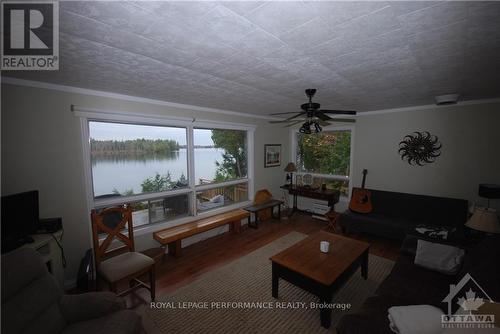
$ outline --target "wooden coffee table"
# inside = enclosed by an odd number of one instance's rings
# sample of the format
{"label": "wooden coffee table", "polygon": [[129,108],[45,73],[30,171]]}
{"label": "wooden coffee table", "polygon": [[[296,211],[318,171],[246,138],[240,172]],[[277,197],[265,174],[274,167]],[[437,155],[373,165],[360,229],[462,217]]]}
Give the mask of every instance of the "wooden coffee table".
{"label": "wooden coffee table", "polygon": [[[274,298],[278,298],[279,279],[281,278],[319,297],[319,303],[331,304],[333,295],[352,275],[360,266],[363,279],[367,279],[368,273],[368,264],[369,244],[364,242],[331,233],[321,231],[299,242],[287,249],[271,257],[272,265],[272,294]],[[320,313],[321,325],[327,329],[331,326],[331,307],[322,307]],[[320,241],[330,241],[329,253],[320,253]]]}

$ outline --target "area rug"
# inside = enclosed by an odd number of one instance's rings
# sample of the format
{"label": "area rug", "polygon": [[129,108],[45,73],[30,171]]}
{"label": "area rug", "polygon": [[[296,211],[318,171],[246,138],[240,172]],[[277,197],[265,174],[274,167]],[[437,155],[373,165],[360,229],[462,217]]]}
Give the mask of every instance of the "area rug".
{"label": "area rug", "polygon": [[[332,325],[329,331],[320,326],[319,310],[310,307],[311,303],[318,303],[318,298],[280,279],[278,301],[271,296],[271,256],[289,247],[308,236],[297,232],[292,232],[263,247],[224,266],[207,273],[195,281],[167,295],[159,297],[155,309],[148,305],[140,311],[148,324],[146,330],[151,333],[316,333],[331,333],[339,319],[348,312],[353,312],[372,294],[389,273],[395,262],[370,254],[369,263],[369,278],[365,281],[358,270],[346,284],[333,298],[333,302],[338,304],[339,308],[332,311]],[[351,308],[342,310],[349,303]]]}

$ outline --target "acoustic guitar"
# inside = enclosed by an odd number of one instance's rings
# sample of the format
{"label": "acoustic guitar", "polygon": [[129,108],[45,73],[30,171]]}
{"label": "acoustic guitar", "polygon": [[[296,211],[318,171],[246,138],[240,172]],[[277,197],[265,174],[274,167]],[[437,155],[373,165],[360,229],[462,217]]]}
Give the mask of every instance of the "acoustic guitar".
{"label": "acoustic guitar", "polygon": [[349,205],[349,209],[354,212],[361,213],[370,213],[373,209],[371,201],[371,192],[365,188],[365,182],[367,173],[367,169],[363,169],[363,177],[362,182],[361,189],[357,188],[353,190],[352,196]]}

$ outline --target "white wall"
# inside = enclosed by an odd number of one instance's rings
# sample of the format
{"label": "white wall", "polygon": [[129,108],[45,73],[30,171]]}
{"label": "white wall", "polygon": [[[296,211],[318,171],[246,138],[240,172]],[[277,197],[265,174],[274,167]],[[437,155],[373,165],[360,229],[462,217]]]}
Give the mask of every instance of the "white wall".
{"label": "white wall", "polygon": [[[479,182],[500,184],[500,103],[492,104],[433,107],[426,110],[399,112],[357,117],[354,162],[354,185],[360,187],[363,167],[368,169],[366,185],[369,188],[412,193],[461,198],[484,205],[486,201],[477,196]],[[442,144],[441,155],[434,163],[423,166],[411,166],[399,157],[398,146],[403,137],[414,131],[427,131],[437,136]],[[500,209],[500,200],[491,201],[491,206]]]}
{"label": "white wall", "polygon": [[[253,124],[257,125],[255,133],[255,157],[254,161],[255,181],[255,189],[268,188],[276,197],[281,197],[280,185],[284,183],[285,174],[283,168],[288,160],[287,141],[287,131],[278,126],[271,126],[267,120],[221,114],[180,109],[150,104],[43,89],[2,84],[1,123],[1,177],[2,195],[36,189],[40,191],[40,217],[62,217],[65,233],[63,243],[68,261],[66,272],[66,280],[70,281],[75,277],[81,257],[91,245],[89,214],[86,209],[81,135],[79,118],[75,117],[69,108],[72,104],[82,107],[138,113],[158,114],[182,117],[192,117],[209,120]],[[264,144],[284,144],[282,167],[264,168]],[[149,234],[135,237],[138,250],[158,245]],[[222,232],[224,228],[213,231],[210,235]]]}

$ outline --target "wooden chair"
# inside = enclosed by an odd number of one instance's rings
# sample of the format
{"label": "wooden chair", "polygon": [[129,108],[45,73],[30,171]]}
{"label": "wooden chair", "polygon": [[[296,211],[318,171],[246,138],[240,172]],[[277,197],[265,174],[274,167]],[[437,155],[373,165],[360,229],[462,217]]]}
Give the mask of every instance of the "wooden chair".
{"label": "wooden chair", "polygon": [[[257,191],[254,197],[254,200],[253,205],[257,205],[262,204],[269,201],[273,198],[271,193],[266,189],[262,189],[262,190]],[[258,220],[263,221],[270,219],[272,216],[272,209],[268,209],[266,210],[262,210],[257,213],[257,216]]]}
{"label": "wooden chair", "polygon": [[[91,214],[94,250],[95,261],[97,270],[96,279],[98,283],[101,278],[109,285],[111,291],[121,296],[129,293],[139,288],[143,287],[149,290],[151,294],[151,300],[155,301],[155,263],[153,259],[141,253],[135,252],[133,233],[132,214],[131,208],[127,206],[102,209],[100,210],[92,210]],[[120,282],[128,282],[130,288],[118,294],[117,287]],[[149,285],[138,279],[145,274],[149,274]],[[115,248],[114,240],[124,244]],[[126,235],[122,232],[128,232]]]}
{"label": "wooden chair", "polygon": [[339,227],[339,222],[341,214],[334,211],[335,210],[330,210],[330,211],[325,214],[325,215],[328,220],[328,229],[333,230],[334,233],[336,233],[340,234],[341,229]]}

